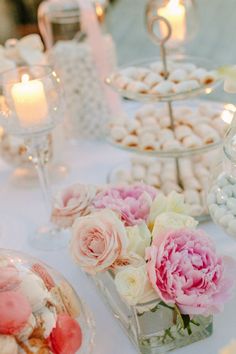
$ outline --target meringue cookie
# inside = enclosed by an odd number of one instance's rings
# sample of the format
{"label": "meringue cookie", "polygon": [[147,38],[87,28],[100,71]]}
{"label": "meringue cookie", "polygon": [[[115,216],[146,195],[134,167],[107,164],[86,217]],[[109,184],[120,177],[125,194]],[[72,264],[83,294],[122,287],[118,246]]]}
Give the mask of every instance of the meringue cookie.
{"label": "meringue cookie", "polygon": [[112,127],[110,131],[112,139],[113,139],[117,141],[121,141],[126,137],[127,133],[127,129],[121,126],[115,126],[113,127]]}
{"label": "meringue cookie", "polygon": [[0,353],[3,354],[18,354],[18,346],[16,341],[14,337],[15,336],[5,335],[0,335]]}
{"label": "meringue cookie", "polygon": [[201,81],[202,78],[205,77],[206,73],[207,75],[207,70],[203,68],[197,68],[196,70],[192,71],[190,75],[190,79],[195,79],[199,81]]}
{"label": "meringue cookie", "polygon": [[126,89],[128,90],[126,91],[130,91],[136,93],[147,93],[148,91],[148,86],[145,84],[141,82],[135,81],[132,82],[128,84]]}
{"label": "meringue cookie", "polygon": [[137,136],[131,135],[127,135],[122,141],[122,145],[128,146],[131,147],[137,147],[138,145],[138,140]]}
{"label": "meringue cookie", "polygon": [[30,337],[36,326],[36,320],[34,315],[32,314],[31,314],[25,326],[17,336],[18,341],[24,341],[28,339]]}
{"label": "meringue cookie", "polygon": [[119,76],[115,78],[115,85],[116,85],[118,89],[122,89],[123,90],[127,89],[127,87],[131,82],[132,84],[132,80],[130,78],[122,76]]}
{"label": "meringue cookie", "polygon": [[33,313],[34,312],[40,310],[41,308],[45,306],[46,302],[51,299],[50,298],[49,293],[43,281],[40,277],[33,273],[27,273],[23,278],[22,280],[19,288],[22,293],[27,297],[31,305]]}
{"label": "meringue cookie", "polygon": [[155,86],[164,80],[164,78],[162,76],[152,72],[151,72],[147,75],[146,76],[144,80],[144,83],[148,85],[151,89],[154,85]]}
{"label": "meringue cookie", "polygon": [[44,307],[35,313],[35,317],[37,325],[37,327],[42,329],[43,334],[44,338],[48,338],[50,335],[54,327],[55,328],[56,327],[57,313],[55,308],[54,307],[46,308],[48,307]]}
{"label": "meringue cookie", "polygon": [[155,86],[151,89],[151,93],[155,94],[162,95],[170,94],[172,92],[174,85],[171,81],[166,80],[162,81],[162,82]]}
{"label": "meringue cookie", "polygon": [[186,70],[179,68],[181,69],[176,69],[171,72],[168,78],[169,80],[174,82],[177,83],[183,81],[187,79],[187,74]]}

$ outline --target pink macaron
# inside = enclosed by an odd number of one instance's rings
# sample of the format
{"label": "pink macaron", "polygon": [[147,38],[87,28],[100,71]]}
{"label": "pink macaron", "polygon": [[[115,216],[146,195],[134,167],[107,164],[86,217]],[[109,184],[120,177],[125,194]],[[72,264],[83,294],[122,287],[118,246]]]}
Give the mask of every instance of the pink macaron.
{"label": "pink macaron", "polygon": [[0,334],[7,334],[14,335],[19,333],[26,325],[30,315],[32,313],[30,305],[28,299],[22,294],[18,291],[6,291],[4,292],[0,292]]}
{"label": "pink macaron", "polygon": [[7,264],[9,265],[1,266],[0,267],[0,292],[14,289],[19,283],[20,281],[19,276],[19,272],[17,268],[13,265],[11,264]]}
{"label": "pink macaron", "polygon": [[35,273],[43,280],[45,285],[49,291],[55,286],[55,282],[53,280],[51,276],[47,270],[44,266],[38,263],[34,263],[36,264],[33,264],[31,270]]}
{"label": "pink macaron", "polygon": [[81,328],[77,321],[71,317],[65,314],[59,314],[57,320],[56,327],[52,331],[50,338],[51,344],[53,351],[57,354],[74,354],[78,351],[81,346],[82,342],[82,335]]}

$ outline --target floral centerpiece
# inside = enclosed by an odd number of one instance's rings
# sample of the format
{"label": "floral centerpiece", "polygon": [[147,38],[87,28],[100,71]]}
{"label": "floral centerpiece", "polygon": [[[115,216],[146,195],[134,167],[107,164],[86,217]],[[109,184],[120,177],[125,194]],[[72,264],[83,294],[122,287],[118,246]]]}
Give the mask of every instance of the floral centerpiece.
{"label": "floral centerpiece", "polygon": [[109,186],[99,188],[77,184],[66,189],[56,196],[52,217],[53,221],[61,226],[73,228],[70,246],[71,253],[76,263],[86,272],[91,275],[108,300],[114,312],[142,353],[159,354],[187,344],[208,336],[212,333],[212,315],[222,310],[224,303],[231,297],[235,267],[234,262],[230,258],[217,256],[212,239],[202,230],[197,229],[197,221],[187,214],[188,207],[181,195],[173,192],[167,197],[159,193],[155,188],[142,184],[115,187]]}

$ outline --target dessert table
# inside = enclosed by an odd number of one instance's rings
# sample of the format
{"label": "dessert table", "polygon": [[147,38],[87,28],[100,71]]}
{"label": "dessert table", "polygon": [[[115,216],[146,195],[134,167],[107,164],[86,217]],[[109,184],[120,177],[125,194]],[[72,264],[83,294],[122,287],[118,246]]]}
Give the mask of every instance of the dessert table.
{"label": "dessert table", "polygon": [[[61,272],[72,284],[83,300],[85,300],[93,312],[96,323],[95,354],[136,354],[137,350],[122,331],[117,321],[112,315],[104,304],[96,288],[86,276],[71,260],[68,250],[45,252],[38,251],[30,247],[27,240],[29,234],[39,225],[44,215],[44,205],[38,184],[30,188],[15,186],[10,181],[11,168],[1,161],[0,166],[0,216],[0,247],[18,250],[35,256]],[[110,170],[118,164],[126,161],[129,157],[127,152],[121,151],[101,141],[81,141],[75,145],[69,143],[61,154],[61,160],[69,165],[69,175],[62,182],[55,184],[52,188],[60,188],[64,185],[75,182],[100,184],[105,183]],[[204,341],[195,343],[190,346],[174,351],[175,354],[198,354],[202,352],[208,354],[215,354],[235,336],[236,320],[235,312],[236,304],[236,291],[234,297],[225,307],[225,311],[214,318],[214,332],[212,336]],[[236,242],[228,237],[216,226],[210,221],[201,225],[216,240],[218,251],[236,257]]]}

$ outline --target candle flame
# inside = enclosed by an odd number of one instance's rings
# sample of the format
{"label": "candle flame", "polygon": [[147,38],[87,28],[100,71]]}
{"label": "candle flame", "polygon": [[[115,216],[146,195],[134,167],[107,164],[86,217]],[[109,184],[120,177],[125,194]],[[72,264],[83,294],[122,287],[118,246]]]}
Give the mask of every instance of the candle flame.
{"label": "candle flame", "polygon": [[21,80],[22,83],[25,83],[29,81],[29,75],[27,74],[23,74]]}
{"label": "candle flame", "polygon": [[176,10],[179,6],[180,2],[180,0],[170,0],[167,6],[172,10]]}
{"label": "candle flame", "polygon": [[98,17],[102,17],[103,15],[103,9],[101,5],[97,4],[96,5],[96,13]]}

